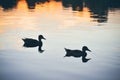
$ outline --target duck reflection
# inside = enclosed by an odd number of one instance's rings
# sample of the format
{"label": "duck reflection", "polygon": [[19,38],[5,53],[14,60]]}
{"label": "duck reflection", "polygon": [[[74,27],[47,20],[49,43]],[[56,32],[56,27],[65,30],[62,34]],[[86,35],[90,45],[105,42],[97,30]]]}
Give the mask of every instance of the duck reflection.
{"label": "duck reflection", "polygon": [[66,54],[64,57],[72,57],[70,56],[77,58],[82,57],[82,62],[88,62],[86,61],[91,60],[86,58],[87,54],[86,51],[90,51],[91,52],[91,50],[89,50],[87,46],[83,46],[82,48],[82,52],[81,50],[73,50],[65,48]]}
{"label": "duck reflection", "polygon": [[39,35],[38,38],[38,40],[30,38],[21,39],[24,41],[24,45],[22,46],[29,48],[33,47],[37,47],[38,46],[39,47],[38,50],[40,53],[44,52],[44,50],[42,50],[43,42],[42,44],[42,39],[47,40],[42,36],[44,35]]}
{"label": "duck reflection", "polygon": [[82,62],[84,62],[84,63],[89,61],[91,58],[86,59],[88,58],[85,57],[82,57]]}

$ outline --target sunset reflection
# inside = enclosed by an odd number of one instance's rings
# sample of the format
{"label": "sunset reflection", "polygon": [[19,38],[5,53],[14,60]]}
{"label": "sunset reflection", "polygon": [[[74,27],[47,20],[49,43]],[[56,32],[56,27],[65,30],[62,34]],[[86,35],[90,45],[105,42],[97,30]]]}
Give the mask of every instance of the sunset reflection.
{"label": "sunset reflection", "polygon": [[[120,72],[119,73],[120,68],[118,64],[120,60],[119,56],[120,50],[120,21],[120,0],[0,0],[0,80],[58,80],[99,80],[97,79],[106,80],[117,80],[119,76]],[[66,48],[68,51],[68,57],[64,57]],[[91,51],[89,55],[89,51]]]}
{"label": "sunset reflection", "polygon": [[[90,14],[88,8],[83,8],[83,11],[79,12],[71,12],[73,11],[71,9],[63,10],[65,11],[64,14],[62,10],[63,8],[62,4],[61,2],[57,2],[53,0],[49,1],[51,2],[46,2],[42,4],[42,3],[37,4],[36,2],[35,7],[35,9],[28,9],[28,4],[27,6],[26,0],[21,0],[19,1],[18,1],[16,9],[12,10],[8,15],[6,12],[2,12],[1,10],[1,14],[0,18],[1,17],[0,21],[1,21],[0,25],[1,25],[0,33],[4,32],[5,30],[5,32],[11,29],[16,29],[33,30],[37,30],[37,28],[39,28],[45,30],[49,30],[50,25],[52,25],[52,22],[55,22],[55,26],[53,26],[53,29],[58,27],[58,30],[60,27],[60,29],[73,27],[80,22],[85,22],[86,20],[86,22],[91,20],[90,18]],[[71,13],[68,14],[67,11],[70,11]],[[77,16],[73,19],[72,21],[73,16]],[[6,16],[10,15],[9,16],[9,17]],[[71,17],[71,19],[68,18]],[[42,19],[39,19],[40,18]],[[83,20],[84,18],[84,21]],[[44,27],[45,26],[47,27]]]}
{"label": "sunset reflection", "polygon": [[28,10],[27,7],[27,5],[26,0],[21,0],[18,2],[17,9],[20,10],[24,11]]}

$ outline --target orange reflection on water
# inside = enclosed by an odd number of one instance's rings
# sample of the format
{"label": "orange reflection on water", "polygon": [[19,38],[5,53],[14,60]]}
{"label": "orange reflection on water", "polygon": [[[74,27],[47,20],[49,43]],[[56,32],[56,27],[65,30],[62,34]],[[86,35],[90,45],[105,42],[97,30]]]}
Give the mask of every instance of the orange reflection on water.
{"label": "orange reflection on water", "polygon": [[[62,8],[62,6],[61,2],[49,1],[51,2],[46,2],[46,3],[39,5],[40,4],[36,4],[35,11],[39,11],[40,13],[41,15],[41,13],[46,14],[47,14],[49,13],[52,17],[53,14],[57,15],[55,14],[58,14],[58,10],[59,12]],[[52,14],[52,15],[51,15],[51,14]]]}
{"label": "orange reflection on water", "polygon": [[26,0],[21,0],[19,1],[18,2],[17,9],[20,10],[24,11],[28,10],[27,7],[27,5]]}
{"label": "orange reflection on water", "polygon": [[[41,3],[39,4],[35,3],[35,8],[34,9],[30,9],[34,11],[38,11],[41,10],[39,11],[44,10],[46,12],[50,11],[54,11],[59,10],[59,8],[63,7],[62,6],[61,2],[55,2],[54,0],[50,0],[50,2]],[[28,11],[28,3],[27,5],[26,0],[20,0],[18,3],[17,8],[18,10],[27,11]]]}
{"label": "orange reflection on water", "polygon": [[77,12],[74,13],[75,16],[83,17],[84,18],[88,18],[89,21],[90,19],[90,15],[91,15],[88,8],[86,6],[85,8],[84,6],[83,11]]}
{"label": "orange reflection on water", "polygon": [[[76,27],[79,28],[77,27],[81,28],[81,26],[90,26],[91,25],[90,22],[92,19],[90,17],[90,13],[88,8],[87,7],[83,7],[83,10],[81,11],[74,11],[70,12],[73,13],[69,15],[68,18],[68,19],[64,20],[64,24],[63,22],[62,27],[64,29],[71,29],[69,28],[75,29]],[[83,27],[86,28],[88,27]],[[66,14],[66,16],[67,16],[67,15]],[[71,19],[69,19],[69,18],[70,18]]]}
{"label": "orange reflection on water", "polygon": [[67,28],[65,27],[69,28],[73,27],[77,25],[81,25],[78,23],[82,23],[81,22],[85,24],[85,23],[90,21],[90,16],[89,9],[85,7],[84,6],[83,11],[75,11],[77,12],[71,11],[73,10],[69,8],[69,9],[64,10],[62,4],[62,2],[57,2],[53,0],[49,1],[51,2],[46,2],[43,4],[39,4],[35,3],[35,9],[28,9],[28,3],[27,5],[26,0],[20,0],[19,2],[18,0],[17,8],[11,11],[7,12],[5,12],[0,9],[0,15],[1,13],[0,18],[1,18],[0,21],[1,22],[0,25],[0,33],[4,32],[5,30],[5,32],[11,29],[16,29],[33,30],[37,30],[38,26],[41,29],[47,28],[45,29],[49,30],[49,23],[52,27],[53,28],[58,28],[56,27],[63,28]]}
{"label": "orange reflection on water", "polygon": [[[28,9],[28,4],[27,6],[26,0],[20,0],[19,2],[18,0],[17,8],[13,10],[6,12],[2,11],[2,9],[0,9],[0,33],[2,33],[12,30],[20,29],[29,30],[36,30],[36,28],[37,24],[41,23],[39,22],[39,18],[41,21],[44,17],[44,19],[48,19],[49,17],[51,20],[54,14],[58,17],[56,18],[59,18],[59,16],[57,16],[59,12],[57,11],[61,10],[62,7],[60,2],[58,2],[52,1],[48,3],[49,2],[47,2],[43,4],[36,4],[35,9]],[[43,24],[42,22],[41,24]]]}

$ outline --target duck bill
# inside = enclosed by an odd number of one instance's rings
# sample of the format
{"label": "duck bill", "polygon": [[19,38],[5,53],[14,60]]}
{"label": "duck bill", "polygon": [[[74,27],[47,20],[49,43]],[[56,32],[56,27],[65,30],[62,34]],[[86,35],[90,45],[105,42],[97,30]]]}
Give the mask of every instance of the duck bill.
{"label": "duck bill", "polygon": [[44,41],[45,40],[47,39],[43,37]]}
{"label": "duck bill", "polygon": [[89,52],[93,52],[92,51],[88,49]]}

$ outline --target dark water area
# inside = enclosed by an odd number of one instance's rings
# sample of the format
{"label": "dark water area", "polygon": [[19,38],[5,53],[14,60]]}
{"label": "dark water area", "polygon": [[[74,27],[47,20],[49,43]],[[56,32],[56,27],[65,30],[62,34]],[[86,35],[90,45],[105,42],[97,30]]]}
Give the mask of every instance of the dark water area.
{"label": "dark water area", "polygon": [[120,75],[119,77],[120,71],[120,42],[120,0],[0,0],[0,80],[120,80]]}
{"label": "dark water area", "polygon": [[[61,2],[63,7],[66,8],[72,7],[72,10],[75,11],[83,11],[84,6],[85,7],[89,8],[89,10],[91,14],[91,15],[90,17],[95,19],[92,21],[96,21],[100,23],[105,22],[107,22],[108,17],[108,13],[109,9],[113,10],[117,8],[120,8],[120,4],[119,6],[120,0],[55,0],[53,1],[60,2]],[[5,11],[11,9],[16,8],[17,5],[20,0],[10,0],[12,1],[6,0],[0,0],[0,5]],[[49,2],[52,0],[26,0],[26,2],[29,10],[30,9],[35,9],[36,5],[39,4],[43,4],[47,2]]]}

